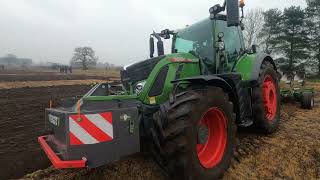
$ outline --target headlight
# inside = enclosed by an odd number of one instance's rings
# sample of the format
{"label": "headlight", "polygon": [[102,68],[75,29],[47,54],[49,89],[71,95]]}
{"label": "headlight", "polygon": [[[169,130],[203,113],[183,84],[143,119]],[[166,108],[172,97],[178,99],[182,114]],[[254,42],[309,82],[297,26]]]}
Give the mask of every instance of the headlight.
{"label": "headlight", "polygon": [[142,82],[140,82],[136,85],[135,90],[136,94],[140,94],[143,89],[146,82],[144,81]]}

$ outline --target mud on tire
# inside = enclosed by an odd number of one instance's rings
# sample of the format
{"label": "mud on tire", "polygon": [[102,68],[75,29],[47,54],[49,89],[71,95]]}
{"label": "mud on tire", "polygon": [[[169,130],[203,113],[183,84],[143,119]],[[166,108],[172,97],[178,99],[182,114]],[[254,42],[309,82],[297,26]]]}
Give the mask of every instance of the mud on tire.
{"label": "mud on tire", "polygon": [[[153,133],[153,146],[154,156],[160,165],[168,174],[171,179],[193,180],[198,179],[204,180],[221,178],[229,166],[234,153],[236,133],[235,115],[233,112],[233,105],[229,100],[228,95],[221,88],[211,87],[210,88],[201,90],[191,90],[178,94],[173,98],[176,100],[161,105],[159,112],[155,113],[153,117],[154,121]],[[199,123],[203,116],[211,108],[217,108],[226,116],[226,129],[225,133],[227,138],[226,139],[225,147],[221,160],[213,167],[209,168],[205,168],[199,160],[197,151]]]}

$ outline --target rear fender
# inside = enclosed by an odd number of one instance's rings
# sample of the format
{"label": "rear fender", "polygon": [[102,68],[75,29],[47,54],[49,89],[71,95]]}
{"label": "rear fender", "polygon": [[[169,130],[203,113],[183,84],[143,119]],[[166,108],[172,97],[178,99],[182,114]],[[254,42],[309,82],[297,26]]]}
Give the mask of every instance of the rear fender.
{"label": "rear fender", "polygon": [[239,59],[238,63],[236,65],[235,70],[236,72],[241,74],[242,76],[242,80],[248,81],[257,80],[259,77],[260,69],[263,62],[266,61],[270,62],[273,66],[276,71],[277,69],[277,68],[274,61],[270,55],[263,53],[260,53],[256,54],[248,54]]}
{"label": "rear fender", "polygon": [[224,91],[229,93],[232,92],[232,87],[228,82],[221,78],[217,76],[211,75],[200,75],[202,76],[197,76],[189,78],[179,79],[171,82],[174,83],[178,84],[181,83],[190,83],[191,85],[195,84],[194,85],[214,86],[222,88]]}
{"label": "rear fender", "polygon": [[191,86],[213,86],[222,88],[224,92],[228,93],[229,95],[229,96],[235,105],[237,104],[238,100],[236,93],[236,92],[233,87],[235,87],[233,85],[228,83],[227,80],[226,80],[221,77],[220,77],[213,75],[199,75],[201,76],[197,76],[188,78],[179,79],[171,82],[176,85],[175,86],[173,93],[174,94],[176,93],[177,87],[179,87],[180,84],[191,84]]}
{"label": "rear fender", "polygon": [[271,56],[264,53],[259,53],[258,55],[257,53],[255,60],[253,64],[253,67],[251,73],[251,80],[257,80],[259,77],[260,70],[261,66],[264,61],[270,62],[273,66],[273,67],[277,72],[277,68],[274,61],[271,57]]}

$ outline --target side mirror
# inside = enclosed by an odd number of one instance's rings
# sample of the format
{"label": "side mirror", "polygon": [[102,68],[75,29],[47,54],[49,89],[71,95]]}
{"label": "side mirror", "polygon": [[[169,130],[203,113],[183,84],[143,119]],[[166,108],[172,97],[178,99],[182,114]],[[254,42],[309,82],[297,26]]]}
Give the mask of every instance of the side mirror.
{"label": "side mirror", "polygon": [[252,53],[255,53],[253,54],[257,53],[257,45],[252,45],[251,50],[252,48]]}
{"label": "side mirror", "polygon": [[238,0],[226,0],[227,12],[227,21],[228,27],[233,26],[238,26],[240,23],[240,19],[239,4]]}
{"label": "side mirror", "polygon": [[154,56],[154,38],[152,37],[150,37],[149,44],[150,42],[149,46],[150,50],[150,58],[153,58]]}
{"label": "side mirror", "polygon": [[160,56],[164,55],[164,48],[163,41],[159,40],[157,43],[158,56]]}

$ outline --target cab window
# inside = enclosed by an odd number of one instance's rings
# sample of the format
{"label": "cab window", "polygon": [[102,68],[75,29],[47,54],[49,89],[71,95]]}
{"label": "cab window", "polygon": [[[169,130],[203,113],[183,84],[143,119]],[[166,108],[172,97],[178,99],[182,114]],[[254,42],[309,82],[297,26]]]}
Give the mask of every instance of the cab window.
{"label": "cab window", "polygon": [[238,31],[242,31],[239,29],[241,28],[236,26],[228,27],[227,26],[227,22],[225,21],[217,21],[217,26],[216,33],[222,32],[224,33],[224,37],[223,39],[225,43],[225,50],[228,56],[230,57],[234,56],[238,56],[239,54],[243,49],[241,33]]}

